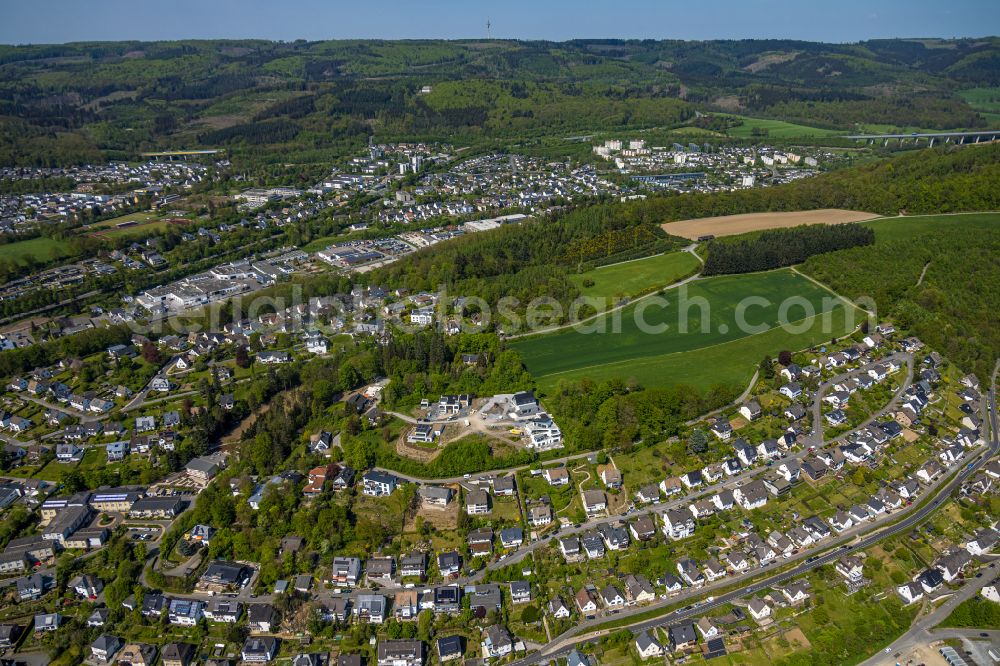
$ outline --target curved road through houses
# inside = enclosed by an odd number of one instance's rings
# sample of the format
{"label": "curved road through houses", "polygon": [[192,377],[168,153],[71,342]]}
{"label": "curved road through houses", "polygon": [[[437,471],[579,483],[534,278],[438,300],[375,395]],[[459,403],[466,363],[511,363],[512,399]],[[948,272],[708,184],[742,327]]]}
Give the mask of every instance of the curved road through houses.
{"label": "curved road through houses", "polygon": [[881,363],[890,360],[907,363],[907,374],[905,379],[890,401],[881,409],[875,412],[868,418],[857,426],[852,432],[866,427],[886,412],[894,409],[902,395],[912,383],[914,372],[914,354],[903,352],[898,352],[836,376],[825,382],[818,388],[811,406],[813,429],[809,435],[811,444],[817,445],[823,441],[823,420],[821,412],[822,399],[830,388],[850,378],[867,374],[868,370]]}
{"label": "curved road through houses", "polygon": [[[866,427],[895,407],[903,393],[909,386],[913,379],[914,360],[913,353],[899,352],[878,359],[853,370],[831,378],[819,386],[810,407],[815,423],[821,411],[821,401],[826,392],[836,384],[851,376],[863,373],[878,364],[890,359],[906,363],[908,369],[906,378],[895,392],[889,403],[875,412],[865,421],[836,439],[824,443],[827,445],[844,438]],[[468,476],[459,476],[440,478],[424,478],[400,473],[388,468],[376,467],[376,470],[392,474],[408,482],[419,484],[440,484],[465,483],[495,476],[506,475],[535,468],[568,462],[596,455],[598,451],[589,451],[547,460],[540,460],[533,463],[505,469],[489,470]],[[749,480],[753,476],[764,471],[761,467],[729,478],[725,482],[706,487],[703,491],[684,497],[689,500],[708,492],[713,493],[728,487],[732,487],[736,481]],[[799,451],[774,461],[775,467],[786,461],[801,459],[808,454],[808,446]],[[711,412],[689,423],[695,423],[719,412]],[[416,418],[406,416],[407,422],[416,423]],[[404,416],[393,412],[386,412],[399,416]],[[734,404],[722,409],[732,408]]]}
{"label": "curved road through houses", "polygon": [[[625,610],[612,617],[603,617],[583,622],[543,646],[540,651],[514,662],[509,666],[528,666],[551,661],[586,642],[595,640],[618,628],[627,628],[635,632],[694,617],[723,604],[775,586],[832,562],[844,555],[866,549],[880,541],[911,529],[932,514],[954,490],[1000,450],[1000,441],[997,436],[997,413],[993,408],[989,415],[992,426],[989,451],[970,464],[964,464],[957,473],[940,479],[926,489],[919,504],[913,508],[900,510],[882,520],[845,531],[821,549],[823,554],[814,554],[819,549],[807,549],[787,560],[787,564],[799,562],[795,567],[714,597],[710,602],[693,603],[680,610],[665,610],[670,607],[731,587],[735,582],[759,577],[765,569],[758,568],[700,588],[689,588],[679,595],[644,606]],[[489,571],[516,563],[538,548],[548,544],[552,538],[590,530],[601,524],[622,520],[626,516],[612,516],[586,522],[578,528],[564,529],[557,535],[531,543],[505,559],[494,562],[474,574],[447,581],[461,586],[476,583]],[[654,506],[650,512],[658,513],[733,484],[731,480],[677,501]],[[665,609],[663,614],[614,629],[600,629],[602,625],[636,615],[644,615],[659,608]],[[319,600],[341,596],[354,596],[372,592],[362,587],[347,591],[316,590],[315,596]],[[255,601],[264,602],[273,601],[272,594],[252,595],[252,585],[248,585],[235,596],[243,602]],[[213,596],[206,593],[179,594],[171,592],[172,597],[208,600]],[[400,588],[396,586],[386,586],[374,591],[389,593]],[[431,585],[412,588],[418,592],[435,587]],[[994,391],[990,390],[990,405],[994,406]],[[582,629],[590,631],[581,635],[573,635]],[[887,525],[888,520],[899,521]]]}
{"label": "curved road through houses", "polygon": [[[866,549],[880,541],[911,529],[926,519],[967,479],[975,473],[988,460],[1000,452],[1000,443],[995,388],[997,372],[996,370],[990,387],[988,405],[984,404],[990,426],[990,438],[987,452],[964,466],[949,481],[939,484],[934,495],[927,494],[925,501],[901,520],[883,529],[876,527],[875,531],[863,537],[842,537],[834,541],[823,554],[810,556],[805,562],[791,569],[720,595],[707,602],[691,605],[679,610],[670,611],[651,619],[639,621],[626,627],[636,633],[669,623],[688,619],[731,601],[757,593],[803,575],[814,569],[831,563],[845,555]],[[596,630],[576,637],[559,636],[540,651],[514,662],[509,666],[526,666],[550,661],[574,648],[609,632],[605,630]],[[614,620],[602,619],[583,622],[571,631],[576,632],[581,628],[596,627]],[[698,597],[716,588],[724,588],[727,581],[698,589]],[[673,605],[684,597],[678,597],[663,603]],[[650,607],[635,610],[634,614],[649,612]],[[802,553],[793,560],[804,557],[807,553]]]}

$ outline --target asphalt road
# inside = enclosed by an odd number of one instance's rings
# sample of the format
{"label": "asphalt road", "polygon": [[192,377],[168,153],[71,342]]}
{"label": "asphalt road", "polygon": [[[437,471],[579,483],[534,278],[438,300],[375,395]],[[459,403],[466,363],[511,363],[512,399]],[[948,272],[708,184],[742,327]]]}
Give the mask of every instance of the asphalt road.
{"label": "asphalt road", "polygon": [[[964,631],[955,632],[950,630],[934,631],[932,629],[946,619],[956,606],[979,593],[982,588],[992,583],[1000,573],[1000,569],[985,569],[982,578],[972,578],[966,579],[963,586],[946,601],[932,612],[916,621],[907,633],[895,641],[887,648],[863,662],[858,666],[877,666],[891,660],[889,656],[899,652],[905,654],[920,646],[924,646],[933,641],[949,637],[959,637]],[[973,635],[977,636],[982,630],[976,629]],[[999,637],[1000,632],[992,632]]]}
{"label": "asphalt road", "polygon": [[822,413],[822,400],[826,393],[835,385],[850,378],[866,374],[874,366],[889,360],[905,363],[907,367],[907,376],[893,396],[889,403],[856,427],[855,430],[866,427],[890,409],[894,409],[903,393],[912,382],[914,371],[914,358],[912,353],[897,352],[866,364],[860,367],[836,376],[821,385],[817,390],[810,408],[813,421],[813,429],[809,436],[811,444],[815,445],[823,440],[824,427]]}

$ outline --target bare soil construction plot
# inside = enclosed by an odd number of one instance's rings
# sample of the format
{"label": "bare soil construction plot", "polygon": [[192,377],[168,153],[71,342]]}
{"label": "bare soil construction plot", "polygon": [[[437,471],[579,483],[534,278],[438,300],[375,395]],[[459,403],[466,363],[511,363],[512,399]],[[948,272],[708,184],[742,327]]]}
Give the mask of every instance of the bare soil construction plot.
{"label": "bare soil construction plot", "polygon": [[791,227],[810,224],[840,224],[867,220],[880,216],[869,212],[835,209],[820,209],[809,211],[779,212],[756,213],[700,218],[666,223],[660,226],[669,234],[695,240],[704,235],[724,236],[734,235],[769,229]]}
{"label": "bare soil construction plot", "polygon": [[[427,507],[421,503],[419,508],[407,521],[404,531],[416,533],[416,517],[421,517],[435,528],[442,531],[455,530],[458,525],[458,513],[460,509],[460,503],[454,499],[445,508]],[[452,490],[457,494],[457,485],[453,485]]]}

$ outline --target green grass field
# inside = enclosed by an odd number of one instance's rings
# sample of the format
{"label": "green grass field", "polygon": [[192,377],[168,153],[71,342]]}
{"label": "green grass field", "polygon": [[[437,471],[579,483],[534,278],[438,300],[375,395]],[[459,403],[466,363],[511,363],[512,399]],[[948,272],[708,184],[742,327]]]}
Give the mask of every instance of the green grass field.
{"label": "green grass field", "polygon": [[[699,268],[700,262],[689,252],[671,252],[633,261],[601,267],[582,273],[570,275],[569,279],[577,286],[585,297],[607,300],[633,297],[673,283],[682,278],[692,274]],[[594,281],[593,286],[583,286],[586,280]]]}
{"label": "green grass field", "polygon": [[139,224],[147,223],[158,219],[158,215],[151,212],[137,212],[105,220],[83,227],[82,231],[91,231],[101,229],[113,228],[119,224],[129,222],[135,222]]}
{"label": "green grass field", "polygon": [[[572,330],[513,342],[512,347],[517,350],[543,390],[550,390],[562,379],[590,378],[600,380],[616,377],[634,378],[646,386],[689,384],[703,388],[717,383],[734,384],[745,383],[764,354],[776,355],[782,349],[798,350],[840,336],[852,330],[860,321],[858,310],[836,299],[833,294],[790,270],[784,269],[765,273],[704,279],[666,293],[667,305],[661,308],[651,298],[588,324],[589,329],[597,331],[600,322],[606,324],[606,333]],[[739,316],[755,330],[738,325]],[[658,333],[648,327],[667,325]],[[788,327],[778,327],[779,322],[788,322]]]}
{"label": "green grass field", "polygon": [[40,262],[46,262],[71,256],[68,245],[57,240],[44,237],[40,237],[32,239],[14,242],[0,245],[0,258],[19,263],[25,263],[29,256]]}
{"label": "green grass field", "polygon": [[838,131],[806,126],[779,120],[754,118],[743,116],[734,116],[742,119],[743,125],[729,129],[728,135],[737,138],[749,138],[760,135],[754,133],[766,130],[766,136],[772,138],[822,137],[836,135],[842,133]]}
{"label": "green grass field", "polygon": [[[138,212],[121,216],[82,227],[79,233],[97,233],[104,238],[125,238],[145,236],[163,231],[170,226],[169,222],[153,212]],[[117,229],[117,225],[134,221],[135,225]]]}
{"label": "green grass field", "polygon": [[146,223],[141,223],[135,226],[103,230],[100,235],[106,238],[132,237],[145,236],[163,231],[173,225],[165,220],[159,220]]}
{"label": "green grass field", "polygon": [[961,91],[958,93],[970,106],[981,114],[987,121],[990,127],[1000,127],[1000,87],[993,87],[989,88],[974,88]]}
{"label": "green grass field", "polygon": [[1000,213],[961,213],[948,215],[926,215],[877,218],[860,223],[873,229],[876,234],[876,243],[901,240],[906,241],[952,226],[958,231],[970,227],[979,228],[985,233],[992,233],[994,226],[1000,224]]}

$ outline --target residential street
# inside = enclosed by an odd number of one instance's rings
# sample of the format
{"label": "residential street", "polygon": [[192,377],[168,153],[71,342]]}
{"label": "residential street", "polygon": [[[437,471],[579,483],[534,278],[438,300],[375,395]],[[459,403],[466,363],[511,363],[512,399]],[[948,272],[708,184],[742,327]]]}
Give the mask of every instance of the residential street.
{"label": "residential street", "polygon": [[810,434],[811,441],[813,445],[823,442],[823,434],[824,428],[821,410],[823,397],[833,386],[850,378],[865,374],[874,366],[884,361],[891,360],[905,362],[907,366],[907,372],[906,377],[888,404],[873,414],[853,430],[857,430],[865,428],[888,411],[894,409],[900,397],[912,382],[914,373],[914,358],[912,353],[899,352],[887,356],[850,371],[838,375],[823,383],[817,390],[810,407],[813,423],[813,428]]}
{"label": "residential street", "polygon": [[[966,580],[964,585],[944,603],[932,612],[918,619],[907,633],[894,642],[885,650],[861,663],[860,666],[880,666],[884,664],[894,664],[897,660],[891,656],[901,652],[905,656],[919,646],[925,646],[934,641],[952,637],[961,637],[970,633],[974,636],[979,637],[980,630],[961,630],[949,629],[934,631],[935,627],[947,618],[950,613],[962,602],[978,594],[982,587],[989,585],[1000,575],[1000,568],[996,568],[994,562],[994,568],[987,569],[981,578],[971,578]],[[991,640],[995,642],[1000,638],[1000,631],[992,632]]]}
{"label": "residential street", "polygon": [[[827,545],[824,555],[812,555],[803,563],[789,570],[716,597],[711,601],[692,604],[683,609],[667,612],[655,618],[641,621],[627,627],[635,633],[702,615],[709,610],[739,598],[746,597],[801,576],[811,570],[833,562],[845,555],[866,549],[882,540],[911,529],[929,516],[967,479],[976,473],[981,466],[1000,451],[1000,442],[995,395],[996,373],[989,391],[989,405],[990,438],[988,450],[963,467],[950,481],[938,485],[935,492],[926,491],[924,499],[931,498],[898,522],[882,529],[877,527],[874,532],[860,539],[848,537],[837,539]],[[513,662],[510,666],[527,666],[549,661],[558,656],[564,656],[572,649],[608,633],[607,629],[581,633],[579,631],[608,622],[610,618],[601,618],[582,623],[551,642],[541,651]],[[665,602],[658,602],[648,607],[637,609],[632,613],[645,613],[658,606],[675,605],[684,597],[680,596]],[[714,587],[720,588],[732,583],[732,578],[700,589],[697,596],[703,596]],[[628,611],[618,614],[615,619],[628,615]],[[798,559],[808,555],[808,551],[793,559]]]}

